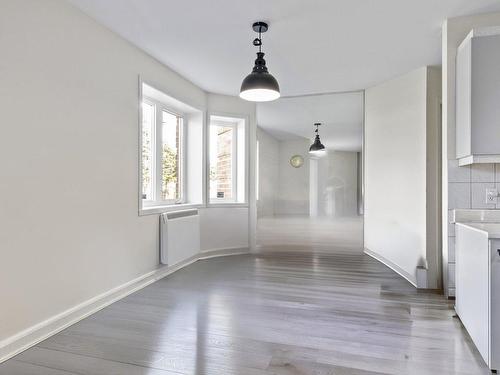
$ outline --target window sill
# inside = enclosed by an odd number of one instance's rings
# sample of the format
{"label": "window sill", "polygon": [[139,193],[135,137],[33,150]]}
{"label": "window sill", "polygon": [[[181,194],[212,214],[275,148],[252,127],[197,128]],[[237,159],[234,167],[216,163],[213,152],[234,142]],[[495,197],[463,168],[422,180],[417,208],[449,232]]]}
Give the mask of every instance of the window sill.
{"label": "window sill", "polygon": [[177,211],[180,210],[196,208],[201,208],[205,206],[202,204],[184,203],[186,204],[178,204],[158,206],[144,207],[139,210],[139,216],[155,215],[160,214],[167,212]]}
{"label": "window sill", "polygon": [[228,203],[220,202],[212,202],[214,203],[209,203],[207,204],[207,208],[247,208],[249,207],[248,203],[226,202]]}

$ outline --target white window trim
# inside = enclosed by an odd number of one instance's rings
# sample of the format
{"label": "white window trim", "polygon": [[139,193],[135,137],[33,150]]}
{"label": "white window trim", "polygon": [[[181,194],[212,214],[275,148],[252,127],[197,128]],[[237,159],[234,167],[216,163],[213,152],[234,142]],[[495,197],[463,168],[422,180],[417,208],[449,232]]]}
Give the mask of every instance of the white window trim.
{"label": "white window trim", "polygon": [[259,177],[260,171],[260,143],[258,139],[256,141],[255,166],[255,193],[256,201],[258,202],[260,198],[260,175]]}
{"label": "white window trim", "polygon": [[139,216],[144,216],[156,214],[161,214],[167,212],[182,210],[187,209],[198,208],[202,208],[206,207],[205,205],[200,203],[199,204],[187,203],[182,204],[168,205],[158,206],[144,207],[139,211]]}
{"label": "white window trim", "polygon": [[[221,112],[208,112],[206,121],[207,127],[205,144],[206,152],[206,169],[207,173],[205,195],[206,207],[211,208],[224,207],[228,208],[233,207],[249,207],[249,167],[250,163],[249,152],[249,116],[240,114]],[[245,189],[243,202],[237,202],[237,187],[233,191],[234,199],[228,200],[221,199],[218,202],[217,198],[213,199],[210,198],[210,180],[209,176],[210,170],[210,134],[211,118],[212,116],[219,117],[223,117],[239,119],[244,121],[244,131],[245,137],[244,141],[245,149],[244,157],[245,159],[244,164],[245,172],[244,170],[245,181],[244,186],[240,187]],[[233,146],[233,153],[232,157],[237,161],[237,125],[233,125],[235,128],[235,142]],[[236,161],[234,173],[236,177],[238,174],[238,164]],[[233,179],[233,186],[237,186],[237,179]]]}
{"label": "white window trim", "polygon": [[[169,208],[179,209],[180,207],[197,206],[192,204],[186,204],[186,187],[185,172],[186,162],[185,153],[186,141],[185,136],[186,116],[173,110],[163,103],[151,98],[142,95],[142,83],[141,83],[139,119],[139,215],[165,212]],[[154,172],[152,179],[154,187],[153,192],[155,198],[161,195],[161,180],[157,177],[161,175],[161,163],[157,163],[162,157],[161,147],[158,147],[158,139],[162,139],[162,113],[166,112],[181,118],[180,135],[179,177],[181,181],[180,195],[180,199],[162,200],[144,200],[142,197],[142,187],[143,183],[142,176],[142,120],[143,116],[142,111],[142,104],[143,102],[154,106],[155,110],[154,117],[154,125],[152,137],[153,143],[155,147],[155,157],[153,160],[153,168]]]}

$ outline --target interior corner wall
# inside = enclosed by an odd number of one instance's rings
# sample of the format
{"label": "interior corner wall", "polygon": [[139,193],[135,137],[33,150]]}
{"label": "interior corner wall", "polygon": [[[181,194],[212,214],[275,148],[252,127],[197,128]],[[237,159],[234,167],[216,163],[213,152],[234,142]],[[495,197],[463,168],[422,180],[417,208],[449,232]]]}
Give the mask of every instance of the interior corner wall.
{"label": "interior corner wall", "polygon": [[278,194],[279,178],[279,141],[260,127],[257,127],[257,139],[259,143],[259,180],[259,198],[257,202],[258,217],[273,216],[275,215],[275,203]]}
{"label": "interior corner wall", "polygon": [[410,281],[416,285],[416,266],[425,264],[426,254],[426,91],[427,68],[423,67],[405,75],[366,90],[365,95],[365,201],[364,230],[365,248],[370,252],[396,270]]}
{"label": "interior corner wall", "polygon": [[[483,209],[491,208],[483,200],[486,187],[493,186],[496,180],[494,171],[499,168],[493,164],[485,164],[459,167],[456,157],[455,104],[456,55],[458,46],[473,28],[492,26],[500,26],[500,12],[450,18],[444,22],[442,32],[442,81],[443,93],[442,116],[442,213],[442,267],[444,288],[446,296],[455,296],[454,276],[455,270],[455,237],[454,224],[450,223],[451,214],[454,209]],[[479,178],[474,177],[473,170],[480,170]]]}
{"label": "interior corner wall", "polygon": [[[309,215],[309,180],[310,176],[309,167],[309,140],[305,138],[301,138],[296,140],[279,141],[279,181],[277,198],[275,202],[275,211],[276,215]],[[295,155],[301,155],[304,159],[304,164],[299,168],[294,168],[290,163],[290,158]]]}

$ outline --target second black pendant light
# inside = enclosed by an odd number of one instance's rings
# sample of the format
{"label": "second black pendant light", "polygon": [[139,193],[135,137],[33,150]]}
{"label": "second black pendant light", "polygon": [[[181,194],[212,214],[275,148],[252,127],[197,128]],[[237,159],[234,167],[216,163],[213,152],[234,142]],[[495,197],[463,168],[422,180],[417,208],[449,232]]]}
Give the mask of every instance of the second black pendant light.
{"label": "second black pendant light", "polygon": [[314,126],[316,126],[315,134],[315,138],[313,143],[310,147],[309,149],[309,153],[315,155],[321,155],[326,151],[325,147],[321,142],[319,134],[319,127],[322,123],[315,123]]}

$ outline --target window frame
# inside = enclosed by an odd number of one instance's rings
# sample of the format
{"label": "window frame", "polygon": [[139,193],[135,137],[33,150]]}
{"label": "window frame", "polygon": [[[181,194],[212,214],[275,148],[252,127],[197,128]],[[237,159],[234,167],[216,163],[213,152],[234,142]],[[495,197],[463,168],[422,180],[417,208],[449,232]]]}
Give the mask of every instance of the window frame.
{"label": "window frame", "polygon": [[255,195],[256,201],[257,203],[260,199],[260,142],[257,138],[256,141],[256,146],[255,151],[256,149],[255,156]]}
{"label": "window frame", "polygon": [[[186,156],[186,139],[185,135],[186,121],[186,115],[171,109],[168,105],[152,98],[145,96],[141,93],[140,103],[139,154],[139,187],[140,211],[158,208],[177,207],[186,203],[186,183],[185,178]],[[169,199],[165,200],[159,199],[161,195],[162,181],[161,177],[162,171],[162,150],[163,112],[176,116],[180,120],[179,129],[179,156],[178,177],[180,180],[180,195],[179,199]],[[152,142],[154,146],[153,168],[154,172],[152,176],[153,192],[153,200],[146,200],[142,198],[143,177],[142,172],[142,148],[143,140],[142,136],[143,114],[143,102],[154,107],[154,124],[152,138]]]}
{"label": "window frame", "polygon": [[[208,112],[206,124],[207,129],[206,134],[206,163],[207,167],[206,186],[206,194],[205,198],[207,207],[249,207],[249,168],[250,164],[249,151],[249,123],[249,116],[239,114],[223,112]],[[243,155],[244,159],[242,163],[238,163],[238,124],[234,124],[228,123],[227,126],[234,126],[234,131],[232,153],[232,160],[235,166],[231,174],[236,177],[232,180],[233,190],[233,198],[230,200],[219,198],[210,198],[210,128],[212,121],[212,117],[220,117],[242,121],[243,131],[244,136],[243,143],[245,149]],[[244,183],[239,186],[237,179],[240,165],[244,168]],[[243,201],[238,201],[239,189],[244,189],[243,196]]]}

